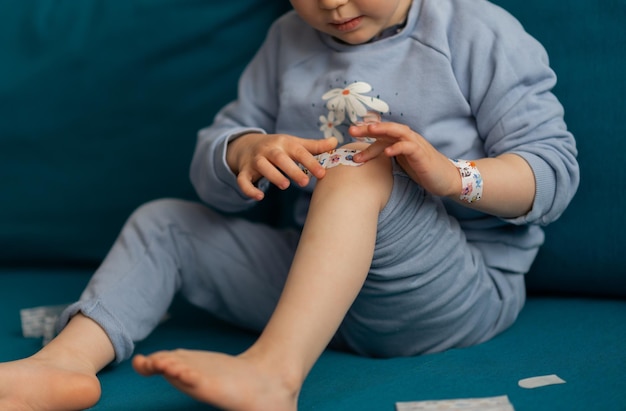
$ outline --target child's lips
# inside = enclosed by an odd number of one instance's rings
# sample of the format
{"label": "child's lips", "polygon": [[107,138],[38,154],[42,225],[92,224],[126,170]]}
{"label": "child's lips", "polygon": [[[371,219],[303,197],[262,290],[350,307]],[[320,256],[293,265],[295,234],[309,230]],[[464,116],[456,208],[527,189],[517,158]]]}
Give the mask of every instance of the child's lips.
{"label": "child's lips", "polygon": [[344,20],[337,22],[332,22],[331,24],[336,30],[344,32],[352,30],[358,26],[361,22],[362,20],[362,16],[360,16],[353,18]]}

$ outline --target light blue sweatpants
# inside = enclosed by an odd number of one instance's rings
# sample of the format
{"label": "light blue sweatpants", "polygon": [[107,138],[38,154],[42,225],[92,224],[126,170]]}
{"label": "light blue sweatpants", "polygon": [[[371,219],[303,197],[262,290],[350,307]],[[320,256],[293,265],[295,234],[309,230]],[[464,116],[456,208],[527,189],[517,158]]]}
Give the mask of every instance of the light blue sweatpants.
{"label": "light blue sweatpants", "polygon": [[[221,215],[198,203],[167,199],[149,203],[139,208],[128,220],[112,249],[89,283],[79,300],[64,312],[59,323],[60,329],[79,311],[102,326],[114,345],[117,363],[132,356],[135,342],[142,340],[156,327],[178,292],[194,304],[222,319],[249,329],[262,331],[277,303],[299,240],[299,233],[294,230],[279,230],[263,225]],[[480,251],[468,243],[456,220],[448,216],[440,201],[426,193],[396,166],[391,197],[379,217],[376,247],[369,275],[362,289],[336,334],[331,346],[364,355],[382,357],[414,355],[481,343],[507,328],[516,318],[524,303],[524,275],[505,274],[486,266]],[[319,296],[320,304],[324,304],[324,296]],[[332,217],[328,228],[332,232]]]}

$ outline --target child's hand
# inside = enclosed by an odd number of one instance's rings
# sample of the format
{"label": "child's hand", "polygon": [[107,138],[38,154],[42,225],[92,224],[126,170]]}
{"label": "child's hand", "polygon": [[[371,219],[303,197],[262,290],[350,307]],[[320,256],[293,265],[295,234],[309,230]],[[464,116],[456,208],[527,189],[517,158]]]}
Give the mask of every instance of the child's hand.
{"label": "child's hand", "polygon": [[335,138],[320,140],[303,139],[294,136],[279,134],[259,134],[253,133],[241,136],[229,143],[226,160],[231,169],[237,176],[237,182],[243,192],[251,198],[258,200],[263,199],[264,193],[254,185],[263,176],[281,189],[286,189],[289,185],[291,179],[301,186],[306,186],[310,178],[300,169],[298,162],[308,169],[318,179],[324,178],[325,170],[313,156],[320,153],[334,149],[338,143]]}
{"label": "child's hand", "polygon": [[355,162],[365,162],[382,154],[396,159],[408,175],[425,189],[435,195],[442,196],[456,195],[461,189],[458,169],[443,154],[438,151],[425,139],[407,126],[391,122],[383,122],[349,127],[349,132],[354,137],[371,137],[377,140],[367,148],[353,157]]}

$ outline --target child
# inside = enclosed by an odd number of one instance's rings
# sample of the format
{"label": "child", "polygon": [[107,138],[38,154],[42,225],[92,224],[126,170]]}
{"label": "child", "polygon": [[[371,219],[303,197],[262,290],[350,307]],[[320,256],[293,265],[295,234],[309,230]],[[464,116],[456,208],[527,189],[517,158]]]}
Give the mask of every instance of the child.
{"label": "child", "polygon": [[[61,317],[62,332],[48,345],[30,358],[0,365],[0,409],[83,409],[96,403],[101,393],[96,373],[111,362],[130,358],[135,344],[154,329],[177,292],[221,318],[262,332],[255,344],[238,356],[183,350],[135,356],[132,364],[141,375],[162,375],[176,387],[199,400],[229,410],[295,410],[301,386],[314,363],[328,345],[367,356],[385,357],[418,355],[481,343],[511,326],[525,302],[524,278],[543,240],[542,226],[556,220],[573,197],[578,183],[575,142],[564,124],[562,108],[550,90],[556,82],[543,49],[509,14],[482,0],[291,0],[294,10],[278,20],[240,80],[239,99],[222,109],[211,126],[201,131],[191,168],[192,181],[200,197],[213,208],[231,212],[246,209],[262,199],[269,183],[284,189],[293,181],[303,189],[296,207],[303,230],[280,230],[220,215],[203,205],[174,200],[155,201],[136,210],[80,299]],[[48,388],[43,391],[29,391],[35,385]],[[345,145],[327,158],[338,143]]]}

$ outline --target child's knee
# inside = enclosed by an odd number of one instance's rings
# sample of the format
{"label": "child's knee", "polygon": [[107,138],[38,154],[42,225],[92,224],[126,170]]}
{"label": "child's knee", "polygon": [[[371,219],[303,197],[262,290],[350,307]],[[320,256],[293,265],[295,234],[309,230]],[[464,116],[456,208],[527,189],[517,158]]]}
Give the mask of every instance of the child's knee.
{"label": "child's knee", "polygon": [[129,219],[127,224],[143,231],[148,230],[154,230],[161,231],[165,230],[169,227],[193,227],[194,223],[202,212],[202,205],[188,201],[175,199],[157,199],[144,204],[135,210]]}
{"label": "child's knee", "polygon": [[143,224],[150,222],[155,222],[167,220],[172,216],[180,214],[182,208],[184,208],[184,202],[179,200],[169,199],[157,199],[143,204],[136,209],[132,214],[129,220],[136,223]]}
{"label": "child's knee", "polygon": [[[329,187],[334,190],[338,190],[346,195],[355,194],[359,192],[363,195],[368,195],[381,198],[381,205],[383,208],[391,194],[393,186],[392,160],[385,155],[381,155],[357,166],[345,165],[341,164],[335,167],[327,168],[325,177],[317,183],[316,192],[320,189],[326,190]],[[363,150],[369,145],[365,143],[352,143],[342,147],[342,149],[353,150]]]}
{"label": "child's knee", "polygon": [[[332,182],[337,182],[344,186],[357,187],[377,193],[387,193],[386,198],[391,193],[391,189],[393,185],[392,166],[391,159],[383,154],[364,163],[354,163],[356,166],[340,164],[335,167],[326,168],[326,176],[317,183],[328,186]],[[342,146],[342,149],[349,150],[364,150],[369,145],[365,143],[353,143]]]}

